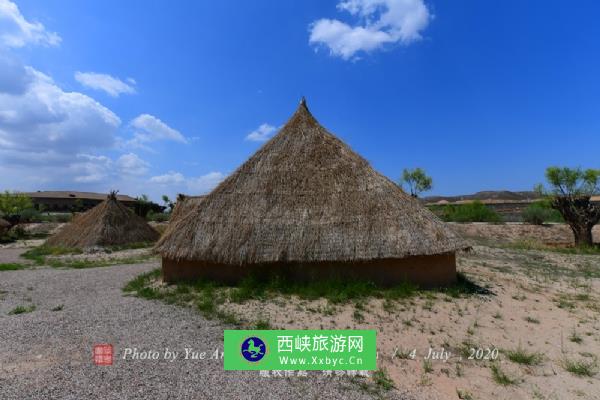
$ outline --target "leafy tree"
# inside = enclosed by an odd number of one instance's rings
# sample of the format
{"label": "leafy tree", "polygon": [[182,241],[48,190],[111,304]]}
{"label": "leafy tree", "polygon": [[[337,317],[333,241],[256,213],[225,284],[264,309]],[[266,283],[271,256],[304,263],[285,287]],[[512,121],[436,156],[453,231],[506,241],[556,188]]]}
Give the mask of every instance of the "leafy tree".
{"label": "leafy tree", "polygon": [[408,188],[410,193],[412,197],[418,197],[420,193],[431,190],[432,188],[432,178],[427,175],[424,170],[420,168],[417,168],[413,170],[408,169],[404,169],[401,179],[399,181],[400,185],[404,188],[405,184]]}
{"label": "leafy tree", "polygon": [[6,220],[12,225],[18,224],[21,218],[21,214],[26,210],[34,208],[31,198],[21,193],[5,191],[4,193],[0,193],[0,212],[5,220]]}
{"label": "leafy tree", "polygon": [[600,193],[600,169],[588,169],[584,170],[580,168],[557,167],[553,166],[546,169],[545,175],[550,187],[546,189],[541,183],[535,188],[539,193],[550,198],[552,208],[558,210],[573,232],[576,246],[593,246],[592,227],[600,221],[600,205],[590,202],[591,196]]}
{"label": "leafy tree", "polygon": [[136,201],[134,205],[134,210],[136,214],[140,216],[145,218],[150,210],[152,209],[152,204],[149,198],[146,194],[142,194],[142,195],[136,198]]}
{"label": "leafy tree", "polygon": [[174,206],[174,202],[170,200],[170,198],[166,195],[162,195],[162,200],[165,205],[166,208],[169,209],[169,212],[173,210]]}

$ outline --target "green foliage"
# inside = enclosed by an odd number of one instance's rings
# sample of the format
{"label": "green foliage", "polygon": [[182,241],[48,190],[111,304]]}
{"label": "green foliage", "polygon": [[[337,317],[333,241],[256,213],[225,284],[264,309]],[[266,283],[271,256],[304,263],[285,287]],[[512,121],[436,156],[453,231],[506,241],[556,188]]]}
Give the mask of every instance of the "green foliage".
{"label": "green foliage", "polygon": [[33,208],[33,204],[30,197],[20,193],[14,192],[5,191],[4,193],[0,193],[0,212],[6,215],[17,214],[23,211],[23,210]]}
{"label": "green foliage", "polygon": [[408,169],[404,169],[401,179],[398,181],[401,186],[407,185],[410,193],[413,197],[417,197],[421,193],[432,189],[432,178],[426,174],[424,170],[420,168],[417,168],[413,170]]}
{"label": "green foliage", "polygon": [[8,314],[11,315],[16,315],[20,314],[29,313],[35,311],[36,307],[35,305],[31,305],[29,306],[18,306],[11,310]]}
{"label": "green foliage", "polygon": [[493,364],[490,368],[492,373],[492,377],[495,382],[500,385],[506,386],[511,385],[518,383],[517,379],[512,378],[508,375],[501,369],[499,365],[495,364]]}
{"label": "green foliage", "polygon": [[590,196],[600,192],[600,169],[588,169],[561,167],[552,166],[547,168],[545,175],[547,180],[551,187],[546,191],[542,185],[538,185],[536,190],[546,194],[561,196]]}
{"label": "green foliage", "polygon": [[502,222],[502,218],[496,212],[479,201],[473,201],[473,202],[462,204],[450,204],[443,206],[439,214],[444,221],[453,222],[481,222],[498,223]]}
{"label": "green foliage", "polygon": [[592,377],[597,374],[597,360],[586,361],[584,360],[571,360],[565,359],[563,362],[563,368],[574,375],[581,377]]}
{"label": "green foliage", "polygon": [[550,222],[564,222],[564,220],[559,212],[551,207],[551,203],[547,200],[541,200],[543,201],[538,201],[531,204],[522,212],[522,217],[524,222],[532,224],[539,225]]}
{"label": "green foliage", "polygon": [[385,369],[379,369],[374,372],[373,376],[373,380],[375,384],[376,385],[382,389],[388,391],[394,388],[395,386],[393,380],[390,378]]}
{"label": "green foliage", "polygon": [[513,362],[524,365],[538,365],[542,362],[543,356],[541,353],[530,353],[525,350],[519,346],[516,350],[510,350],[506,352],[507,357]]}
{"label": "green foliage", "polygon": [[165,222],[169,220],[170,216],[170,214],[166,213],[159,213],[151,210],[147,213],[146,218],[146,220],[150,221],[159,222]]}
{"label": "green foliage", "polygon": [[0,271],[4,271],[19,270],[26,268],[27,266],[23,264],[13,263],[0,263]]}
{"label": "green foliage", "polygon": [[39,265],[44,265],[46,256],[56,256],[68,254],[81,254],[83,250],[70,248],[60,247],[54,247],[43,245],[28,250],[20,256],[24,258],[33,261]]}

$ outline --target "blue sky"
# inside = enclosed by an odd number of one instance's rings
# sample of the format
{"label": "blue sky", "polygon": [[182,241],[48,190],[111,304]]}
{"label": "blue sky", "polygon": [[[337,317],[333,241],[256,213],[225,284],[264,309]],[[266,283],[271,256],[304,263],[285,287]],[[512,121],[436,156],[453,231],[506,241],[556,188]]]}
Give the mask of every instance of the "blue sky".
{"label": "blue sky", "polygon": [[0,1],[0,190],[74,189],[104,191],[114,188],[131,195],[196,194],[208,191],[260,147],[293,112],[302,94],[307,97],[310,109],[323,125],[371,162],[376,169],[396,181],[404,167],[426,169],[434,179],[434,190],[427,194],[458,194],[486,190],[528,190],[542,180],[546,165],[600,167],[600,25],[596,20],[600,5],[591,0],[568,4],[562,1],[482,1],[396,0],[184,2],[150,1]]}

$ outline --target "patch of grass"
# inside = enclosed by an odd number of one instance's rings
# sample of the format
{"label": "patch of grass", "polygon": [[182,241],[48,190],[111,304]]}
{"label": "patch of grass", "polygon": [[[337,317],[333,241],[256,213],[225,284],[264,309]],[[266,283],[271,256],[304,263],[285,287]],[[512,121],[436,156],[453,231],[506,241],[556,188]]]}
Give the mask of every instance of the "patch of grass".
{"label": "patch of grass", "polygon": [[64,306],[65,305],[61,304],[59,305],[58,305],[52,308],[51,311],[55,311],[54,312],[58,311],[62,311],[64,307]]}
{"label": "patch of grass", "polygon": [[580,344],[583,342],[583,338],[574,330],[573,331],[569,337],[569,340],[574,343]]}
{"label": "patch of grass", "polygon": [[597,373],[597,367],[598,367],[596,359],[590,361],[580,360],[573,360],[565,359],[562,364],[564,369],[574,375],[581,377],[594,377]]}
{"label": "patch of grass", "polygon": [[380,287],[371,282],[340,280],[325,280],[302,283],[297,283],[278,276],[271,277],[267,279],[259,279],[253,276],[247,277],[229,292],[230,301],[237,303],[242,303],[249,300],[262,300],[277,295],[291,296],[295,295],[302,299],[311,300],[324,298],[334,305],[355,300],[361,300],[369,297],[382,298],[388,301],[387,305],[392,306],[391,301],[411,298],[416,296],[435,297],[432,293],[441,292],[456,298],[476,294],[491,294],[488,290],[479,286],[472,282],[463,274],[459,273],[455,284],[450,287],[427,290],[422,290],[417,286],[406,282],[390,287]]}
{"label": "patch of grass", "polygon": [[46,256],[57,256],[69,254],[81,254],[83,250],[79,249],[60,247],[54,247],[43,245],[28,250],[20,256],[24,258],[33,261],[38,265],[44,265],[46,261]]}
{"label": "patch of grass", "polygon": [[518,380],[509,376],[501,369],[499,365],[493,364],[490,368],[492,373],[492,377],[495,382],[500,385],[505,386],[514,385],[518,383]]}
{"label": "patch of grass", "polygon": [[526,365],[539,365],[543,359],[543,355],[540,353],[532,352],[528,352],[524,349],[519,346],[516,350],[509,350],[505,352],[509,360],[515,363]]}
{"label": "patch of grass", "polygon": [[539,319],[536,318],[531,316],[528,316],[524,318],[525,321],[529,323],[538,324],[540,323]]}
{"label": "patch of grass", "polygon": [[395,387],[394,383],[387,373],[388,372],[384,369],[379,369],[374,372],[373,376],[373,380],[375,384],[376,385],[380,388],[386,391],[388,391],[394,388]]}
{"label": "patch of grass", "polygon": [[596,255],[600,254],[600,246],[595,245],[593,246],[561,247],[545,245],[533,240],[518,240],[513,242],[500,245],[499,247],[518,250],[532,250],[553,252],[562,254],[583,255]]}
{"label": "patch of grass", "polygon": [[36,307],[35,305],[31,305],[29,306],[18,306],[11,310],[8,314],[9,315],[16,315],[20,314],[29,313],[35,311]]}
{"label": "patch of grass", "polygon": [[0,271],[5,271],[20,270],[28,267],[27,266],[27,265],[16,263],[0,263]]}
{"label": "patch of grass", "polygon": [[272,329],[272,327],[269,320],[263,319],[256,321],[254,325],[254,329],[261,330],[267,330]]}
{"label": "patch of grass", "polygon": [[423,365],[422,365],[424,373],[429,373],[433,372],[434,368],[433,370],[432,362],[429,360],[423,360]]}
{"label": "patch of grass", "polygon": [[116,265],[121,265],[136,264],[145,262],[149,260],[153,256],[147,256],[145,257],[134,257],[118,259],[100,260],[69,260],[63,261],[54,259],[46,263],[53,268],[61,268],[82,269],[113,266]]}
{"label": "patch of grass", "polygon": [[460,389],[456,389],[457,395],[459,399],[464,400],[472,400],[474,399],[473,395],[469,392],[465,390]]}
{"label": "patch of grass", "polygon": [[124,292],[138,292],[151,282],[161,276],[161,270],[156,268],[155,270],[142,274],[136,277],[132,280],[127,283],[123,289]]}

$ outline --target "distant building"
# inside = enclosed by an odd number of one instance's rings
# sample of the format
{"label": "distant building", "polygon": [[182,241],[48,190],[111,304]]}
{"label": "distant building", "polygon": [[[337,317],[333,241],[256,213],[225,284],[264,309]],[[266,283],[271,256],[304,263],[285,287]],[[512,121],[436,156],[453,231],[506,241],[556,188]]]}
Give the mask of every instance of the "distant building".
{"label": "distant building", "polygon": [[[29,192],[23,193],[31,198],[35,208],[39,210],[57,212],[85,211],[94,207],[107,199],[107,194],[88,192],[66,191],[38,191],[36,192]],[[127,195],[117,195],[117,199],[126,206],[133,208],[136,202],[136,199]]]}

